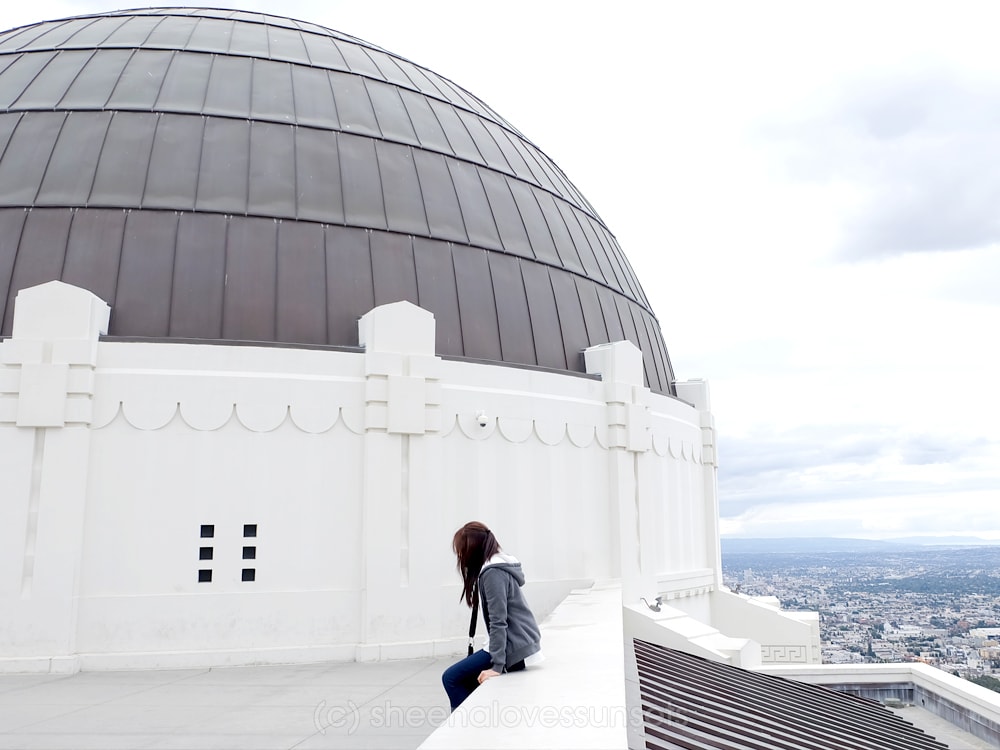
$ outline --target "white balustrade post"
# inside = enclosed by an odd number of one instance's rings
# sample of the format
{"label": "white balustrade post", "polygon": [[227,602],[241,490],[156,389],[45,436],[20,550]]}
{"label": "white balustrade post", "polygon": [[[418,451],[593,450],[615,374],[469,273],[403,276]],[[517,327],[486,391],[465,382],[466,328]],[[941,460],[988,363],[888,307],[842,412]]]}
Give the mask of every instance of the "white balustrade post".
{"label": "white balustrade post", "polygon": [[704,518],[705,549],[709,551],[711,562],[715,572],[715,585],[717,589],[723,585],[719,520],[719,507],[717,483],[718,462],[716,432],[710,401],[708,383],[703,380],[692,380],[676,383],[676,390],[679,398],[691,404],[698,411],[702,438],[702,469],[704,488],[704,502],[703,506]]}
{"label": "white balustrade post", "polygon": [[648,401],[649,391],[643,384],[643,363],[641,351],[630,342],[622,341],[590,347],[584,351],[587,372],[602,374],[606,405],[610,480],[609,484],[613,545],[620,559],[623,602],[632,603],[655,592],[654,550],[655,532],[648,524],[654,517],[649,506],[653,498],[643,496],[639,472],[639,457],[651,448],[650,421]]}
{"label": "white balustrade post", "polygon": [[34,670],[73,671],[78,668],[75,654],[76,609],[87,498],[92,412],[99,335],[106,333],[111,309],[91,292],[55,281],[19,291],[15,300],[12,337],[0,344],[0,475],[3,479],[0,507],[4,520],[0,527],[0,651],[22,662],[25,668]]}
{"label": "white balustrade post", "polygon": [[365,349],[366,396],[364,449],[363,538],[362,640],[357,659],[361,661],[413,655],[383,644],[423,641],[428,643],[438,636],[440,613],[436,610],[435,563],[441,550],[431,546],[439,535],[434,528],[437,477],[428,469],[426,438],[441,432],[440,359],[435,356],[435,324],[433,314],[405,301],[376,307],[359,320],[359,342]]}

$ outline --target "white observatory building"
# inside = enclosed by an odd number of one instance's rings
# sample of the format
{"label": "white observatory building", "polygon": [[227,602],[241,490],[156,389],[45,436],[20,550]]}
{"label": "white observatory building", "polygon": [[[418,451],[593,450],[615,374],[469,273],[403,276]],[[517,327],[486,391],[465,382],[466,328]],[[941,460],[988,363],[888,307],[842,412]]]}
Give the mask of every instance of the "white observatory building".
{"label": "white observatory building", "polygon": [[[661,332],[681,323],[657,319],[615,237],[559,168],[515,128],[473,95],[433,72],[360,40],[309,23],[239,11],[168,8],[126,11],[40,23],[0,33],[0,671],[58,671],[412,657],[455,653],[463,649],[466,617],[450,547],[453,530],[470,519],[487,521],[530,572],[529,598],[542,618],[572,589],[597,579],[621,579],[625,616],[670,644],[744,664],[819,661],[817,621],[727,592],[722,585],[717,520],[715,432],[705,383],[676,383]],[[657,623],[639,615],[657,596],[687,616]]]}

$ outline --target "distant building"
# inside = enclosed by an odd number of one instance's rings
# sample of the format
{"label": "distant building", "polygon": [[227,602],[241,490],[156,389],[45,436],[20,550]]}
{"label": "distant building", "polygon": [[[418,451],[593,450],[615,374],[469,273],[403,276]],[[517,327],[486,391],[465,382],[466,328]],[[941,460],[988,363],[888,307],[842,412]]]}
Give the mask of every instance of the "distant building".
{"label": "distant building", "polygon": [[969,635],[973,638],[978,640],[982,645],[986,645],[985,641],[992,641],[996,642],[1000,641],[1000,627],[987,627],[985,628],[973,628],[969,630]]}

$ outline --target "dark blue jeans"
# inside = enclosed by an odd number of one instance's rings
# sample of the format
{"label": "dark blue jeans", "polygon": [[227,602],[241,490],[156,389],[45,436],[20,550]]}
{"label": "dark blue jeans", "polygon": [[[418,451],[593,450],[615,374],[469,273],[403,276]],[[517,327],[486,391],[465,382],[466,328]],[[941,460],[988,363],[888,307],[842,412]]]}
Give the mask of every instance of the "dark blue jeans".
{"label": "dark blue jeans", "polygon": [[452,712],[478,687],[478,676],[482,671],[493,668],[490,653],[484,650],[479,650],[445,670],[442,676],[442,681],[449,698]]}

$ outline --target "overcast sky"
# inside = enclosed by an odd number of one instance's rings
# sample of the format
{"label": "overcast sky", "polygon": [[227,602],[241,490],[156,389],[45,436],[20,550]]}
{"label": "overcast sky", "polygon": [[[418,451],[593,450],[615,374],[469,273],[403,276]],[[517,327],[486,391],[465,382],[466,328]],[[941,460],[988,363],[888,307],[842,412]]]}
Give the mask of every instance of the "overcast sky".
{"label": "overcast sky", "polygon": [[[1000,541],[1000,69],[996,40],[1000,6],[993,2],[731,3],[688,2],[376,2],[244,1],[205,4],[281,13],[361,37],[448,77],[486,101],[554,159],[596,208],[626,251],[658,316],[678,379],[707,378],[719,435],[721,528],[729,536],[848,536],[878,538],[959,533]],[[0,10],[4,27],[118,7],[111,3],[41,1]]]}

